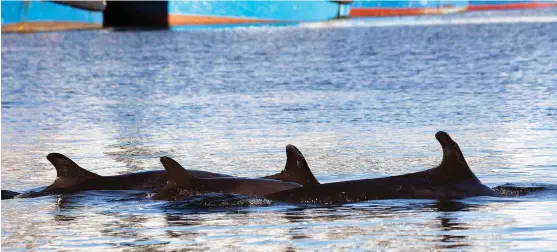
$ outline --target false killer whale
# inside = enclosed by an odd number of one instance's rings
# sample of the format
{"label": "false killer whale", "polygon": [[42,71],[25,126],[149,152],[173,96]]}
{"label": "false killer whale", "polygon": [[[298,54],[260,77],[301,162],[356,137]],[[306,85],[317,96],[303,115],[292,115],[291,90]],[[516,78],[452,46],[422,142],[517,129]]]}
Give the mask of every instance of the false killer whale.
{"label": "false killer whale", "polygon": [[396,176],[380,178],[347,181],[323,184],[291,189],[264,196],[269,200],[298,203],[337,204],[370,200],[393,199],[455,199],[474,196],[500,196],[497,192],[482,184],[470,169],[458,145],[447,133],[440,131],[435,136],[441,145],[443,152],[443,158],[441,164],[434,168],[419,172]]}
{"label": "false killer whale", "polygon": [[[210,178],[200,178],[196,177],[185,169],[177,162],[171,158],[164,156],[159,159],[168,173],[169,180],[164,188],[151,198],[155,200],[178,200],[205,193],[229,193],[240,194],[250,196],[262,196],[293,188],[302,187],[302,185],[294,182],[287,182],[271,179],[246,178],[236,177]],[[289,158],[287,162],[293,162]],[[301,163],[296,160],[295,163]]]}
{"label": "false killer whale", "polygon": [[[36,197],[53,194],[68,193],[90,190],[139,190],[144,189],[159,190],[165,186],[168,180],[168,176],[166,170],[161,170],[141,172],[112,176],[102,176],[82,168],[69,158],[59,153],[49,153],[46,158],[53,164],[57,172],[57,177],[51,185],[41,191],[24,193],[20,194],[12,191],[2,190],[2,199]],[[271,179],[297,183],[303,185],[311,185],[319,183],[312,173],[300,151],[293,145],[286,145],[287,162],[283,170],[279,173],[263,177],[265,179]],[[229,175],[196,170],[188,170],[189,174],[198,178],[234,177]]]}

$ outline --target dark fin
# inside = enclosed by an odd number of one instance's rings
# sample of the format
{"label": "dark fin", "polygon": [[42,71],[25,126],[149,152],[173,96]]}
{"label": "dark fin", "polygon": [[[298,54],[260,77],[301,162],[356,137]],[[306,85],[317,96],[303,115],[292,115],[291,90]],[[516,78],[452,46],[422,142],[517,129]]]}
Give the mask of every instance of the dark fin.
{"label": "dark fin", "polygon": [[441,145],[443,152],[443,158],[441,164],[437,167],[433,169],[437,174],[442,176],[448,179],[452,182],[461,182],[468,181],[472,180],[479,181],[471,170],[466,161],[457,143],[445,132],[440,131],[435,134],[436,139],[438,140]]}
{"label": "dark fin", "polygon": [[265,177],[263,178],[279,180],[287,182],[294,182],[300,184],[304,186],[315,185],[320,184],[311,171],[303,155],[295,146],[291,145],[287,145],[286,148],[287,159],[286,164],[284,170],[279,173]]}
{"label": "dark fin", "polygon": [[20,193],[13,191],[5,190],[1,190],[1,200],[10,199],[14,198],[15,196],[20,195]]}
{"label": "dark fin", "polygon": [[169,181],[172,181],[177,183],[178,184],[182,184],[187,183],[191,180],[196,178],[188,172],[176,161],[169,157],[164,156],[160,158],[160,161],[163,165],[168,174]]}
{"label": "dark fin", "polygon": [[101,177],[100,175],[94,173],[82,168],[74,162],[69,158],[61,154],[57,153],[51,153],[47,155],[47,158],[52,164],[55,168],[57,172],[57,177],[53,184],[42,191],[45,192],[54,192],[61,191],[65,188],[75,185],[92,178]]}
{"label": "dark fin", "polygon": [[153,196],[152,199],[157,200],[175,200],[180,193],[180,186],[187,184],[197,178],[185,170],[178,162],[169,157],[163,156],[160,160],[168,174],[168,181],[164,188],[162,189]]}

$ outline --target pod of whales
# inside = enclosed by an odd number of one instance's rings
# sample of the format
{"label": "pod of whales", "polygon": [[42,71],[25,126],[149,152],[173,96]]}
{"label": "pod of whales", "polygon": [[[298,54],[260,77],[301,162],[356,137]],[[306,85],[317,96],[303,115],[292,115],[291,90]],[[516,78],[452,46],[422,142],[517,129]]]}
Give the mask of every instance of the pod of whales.
{"label": "pod of whales", "polygon": [[458,145],[447,133],[440,131],[435,136],[441,145],[443,152],[443,158],[441,164],[434,168],[419,172],[402,175],[380,178],[356,180],[316,185],[292,189],[264,196],[266,198],[277,201],[300,203],[336,204],[372,200],[395,199],[456,199],[475,196],[500,196],[497,192],[482,184],[468,166]]}
{"label": "pod of whales", "polygon": [[57,170],[57,177],[53,184],[41,191],[21,194],[14,192],[2,190],[2,199],[16,197],[34,197],[51,194],[70,193],[89,190],[120,190],[149,189],[157,192],[151,199],[160,200],[179,200],[192,196],[205,193],[230,193],[261,197],[276,201],[295,203],[337,204],[371,200],[394,199],[456,199],[475,196],[501,196],[497,192],[482,184],[468,166],[458,145],[447,133],[440,131],[435,136],[443,149],[443,159],[438,166],[424,171],[388,177],[320,184],[311,171],[302,153],[293,145],[286,146],[287,160],[284,170],[279,173],[260,178],[242,178],[216,173],[185,169],[176,161],[168,157],[159,158],[165,170],[143,172],[112,176],[101,176],[82,168],[70,159],[61,154],[51,153],[47,157]]}
{"label": "pod of whales", "polygon": [[[52,153],[47,155],[47,158],[55,168],[57,172],[57,176],[54,182],[49,186],[41,191],[24,193],[20,194],[12,191],[2,190],[2,199],[36,197],[54,194],[69,193],[91,190],[134,190],[149,189],[155,191],[162,189],[167,184],[168,176],[166,170],[161,170],[141,172],[112,176],[102,176],[82,168],[69,158],[59,153]],[[262,178],[272,182],[278,180],[295,183],[297,185],[305,185],[320,184],[312,173],[299,150],[293,145],[286,146],[287,161],[283,170],[279,173],[263,177]],[[188,174],[196,178],[200,178],[233,177],[229,175],[196,170],[189,170]]]}

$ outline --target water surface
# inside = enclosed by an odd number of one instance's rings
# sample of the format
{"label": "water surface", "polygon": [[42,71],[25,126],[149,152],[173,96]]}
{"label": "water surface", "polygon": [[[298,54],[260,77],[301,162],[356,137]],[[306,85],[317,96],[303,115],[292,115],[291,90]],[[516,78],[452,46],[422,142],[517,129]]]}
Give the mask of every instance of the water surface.
{"label": "water surface", "polygon": [[170,31],[145,31],[123,32],[97,31],[2,35],[2,189],[25,190],[50,184],[57,173],[44,157],[51,152],[64,153],[82,166],[104,176],[163,168],[157,158],[166,154],[189,168],[253,177],[275,173],[285,165],[284,145],[295,144],[305,155],[316,177],[323,182],[394,175],[430,168],[441,161],[441,150],[433,134],[444,129],[458,142],[473,171],[487,185],[541,186],[546,189],[518,197],[494,199],[482,197],[450,202],[426,200],[387,200],[324,207],[275,203],[262,199],[218,197],[217,207],[210,197],[175,203],[145,200],[146,192],[94,192],[2,201],[2,248],[7,249],[213,249],[284,250],[362,248],[382,249],[551,250],[557,242],[557,137],[557,23],[550,20],[556,12],[525,13],[531,22],[476,22],[477,14],[452,16],[469,22],[448,22],[445,17],[428,17],[435,22],[418,25],[362,25],[362,21],[325,26],[312,24],[300,27]]}

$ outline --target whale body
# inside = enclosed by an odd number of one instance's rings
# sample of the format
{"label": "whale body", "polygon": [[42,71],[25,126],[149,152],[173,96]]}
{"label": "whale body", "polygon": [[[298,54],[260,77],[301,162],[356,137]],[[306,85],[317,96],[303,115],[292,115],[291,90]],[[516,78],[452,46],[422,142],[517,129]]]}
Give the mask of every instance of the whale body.
{"label": "whale body", "polygon": [[277,201],[296,203],[337,204],[371,200],[394,199],[456,199],[475,196],[501,196],[497,192],[481,183],[468,166],[458,145],[447,133],[440,131],[435,136],[441,145],[443,152],[443,158],[441,164],[434,168],[419,172],[389,177],[346,181],[314,185],[287,190],[264,196],[265,198]]}
{"label": "whale body", "polygon": [[[146,189],[157,191],[165,187],[169,179],[168,174],[166,170],[147,171],[113,176],[102,176],[87,170],[81,167],[68,157],[58,153],[49,153],[47,158],[55,168],[57,172],[57,176],[55,180],[51,185],[40,191],[36,191],[21,193],[6,190],[2,190],[2,199],[36,197],[54,194],[69,193],[91,190],[142,190]],[[300,151],[293,145],[286,145],[287,162],[283,170],[279,173],[263,177],[263,179],[276,180],[291,182],[301,185],[311,185],[319,183],[312,173]],[[234,177],[229,175],[197,170],[189,170],[188,174],[197,178],[215,178]]]}

